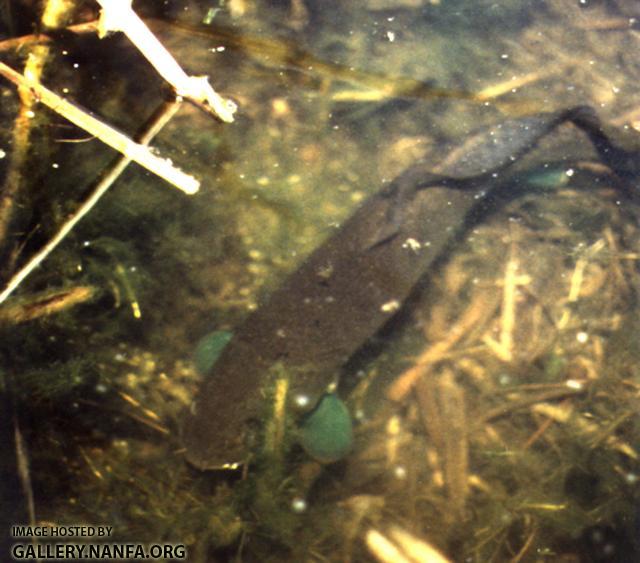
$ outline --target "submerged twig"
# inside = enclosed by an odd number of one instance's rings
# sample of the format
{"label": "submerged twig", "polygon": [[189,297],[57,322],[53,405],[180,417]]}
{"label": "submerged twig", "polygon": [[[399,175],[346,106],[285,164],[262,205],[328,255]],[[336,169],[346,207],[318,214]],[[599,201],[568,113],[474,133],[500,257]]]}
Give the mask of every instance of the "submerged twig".
{"label": "submerged twig", "polygon": [[[22,84],[18,84],[18,92],[20,103],[12,132],[12,149],[10,162],[0,198],[0,245],[4,242],[10,225],[16,196],[20,187],[23,169],[26,163],[29,150],[32,125],[33,108],[37,102],[29,89]],[[50,52],[50,47],[46,45],[34,45],[30,50],[24,68],[24,74],[30,77],[35,82],[39,82]],[[41,20],[43,25],[53,25],[64,14],[58,13],[52,13],[49,1],[45,6]]]}
{"label": "submerged twig", "polygon": [[24,322],[51,315],[60,312],[80,303],[89,301],[95,297],[99,292],[98,288],[90,286],[79,286],[67,289],[53,293],[49,292],[45,295],[30,299],[29,302],[14,305],[0,309],[0,323],[18,324]]}
{"label": "submerged twig", "polygon": [[11,220],[14,202],[20,186],[20,182],[21,172],[25,163],[28,150],[31,130],[31,121],[28,116],[31,106],[31,102],[21,103],[14,123],[12,144],[13,148],[5,181],[2,187],[2,193],[0,196],[0,242],[5,240]]}
{"label": "submerged twig", "polygon": [[36,520],[35,513],[35,506],[33,490],[31,482],[27,447],[22,436],[17,416],[14,411],[13,423],[18,475],[27,501],[27,506],[29,521],[31,525],[35,525]]}
{"label": "submerged twig", "polygon": [[415,389],[424,425],[442,460],[447,494],[451,508],[451,515],[459,519],[463,514],[469,489],[468,434],[468,425],[466,414],[464,389],[457,384],[451,370],[446,369],[435,376],[422,378],[416,383]]}
{"label": "submerged twig", "polygon": [[514,348],[513,334],[515,329],[516,321],[516,297],[518,286],[528,284],[532,281],[529,275],[517,275],[518,267],[518,261],[511,256],[507,261],[505,267],[505,274],[502,282],[503,288],[500,334],[498,341],[494,340],[488,332],[481,340],[495,353],[498,358],[505,362],[510,362],[513,360]]}
{"label": "submerged twig", "polygon": [[484,291],[480,292],[472,302],[460,318],[443,339],[427,347],[416,360],[415,364],[397,377],[387,390],[387,397],[394,401],[401,401],[408,394],[415,384],[429,368],[439,361],[459,342],[466,336],[472,328],[482,324],[482,320],[493,314],[494,310],[493,304]]}
{"label": "submerged twig", "polygon": [[0,74],[15,84],[30,92],[34,98],[79,127],[97,138],[122,154],[130,160],[134,161],[186,193],[191,195],[199,190],[199,181],[178,169],[168,160],[155,155],[149,147],[135,142],[128,137],[72,103],[62,98],[38,82],[37,77],[30,74],[23,75],[0,61]]}
{"label": "submerged twig", "polygon": [[374,529],[368,530],[366,534],[366,543],[369,550],[378,561],[385,563],[448,563],[449,560],[431,545],[421,539],[417,538],[405,530],[394,525],[386,536]]}
{"label": "submerged twig", "polygon": [[286,420],[286,401],[289,390],[289,383],[288,376],[285,371],[281,366],[276,366],[276,378],[274,383],[271,418],[268,423],[265,432],[265,451],[276,460],[280,461],[284,453],[283,448]]}
{"label": "submerged twig", "polygon": [[160,417],[152,410],[144,406],[136,399],[129,394],[119,390],[117,392],[120,397],[126,402],[143,413],[142,415],[128,411],[124,411],[129,417],[165,435],[170,433],[168,429],[163,425]]}
{"label": "submerged twig", "polygon": [[[22,48],[33,43],[42,44],[52,43],[54,39],[52,36],[45,33],[35,33],[7,39],[0,41],[0,53],[11,50]],[[91,33],[96,33],[98,29],[98,20],[87,22],[66,27],[64,30],[78,34]]]}
{"label": "submerged twig", "polygon": [[[95,205],[122,173],[132,160],[129,156],[121,156],[99,183],[87,199],[78,209],[60,228],[50,241],[27,262],[9,281],[0,294],[0,303],[4,302],[32,271],[40,265],[44,260],[72,230],[75,226]],[[157,135],[179,108],[179,102],[172,102],[163,105],[153,118],[145,133],[141,137],[142,147]]]}
{"label": "submerged twig", "polygon": [[543,415],[551,419],[560,424],[572,424],[574,431],[577,431],[584,435],[596,436],[595,444],[604,443],[611,449],[621,453],[633,460],[640,459],[640,454],[630,444],[622,440],[613,434],[603,435],[599,425],[589,420],[582,415],[575,412],[574,404],[558,405],[558,406],[546,403],[540,403],[532,406],[532,411]]}
{"label": "submerged twig", "polygon": [[234,102],[219,95],[210,85],[206,76],[188,76],[173,57],[153,34],[146,25],[132,9],[130,0],[97,0],[102,8],[99,24],[99,36],[104,37],[108,32],[117,31],[123,31],[127,36],[167,82],[173,86],[177,95],[190,99],[198,103],[205,103],[222,121],[229,122],[234,120],[233,116],[238,107]]}

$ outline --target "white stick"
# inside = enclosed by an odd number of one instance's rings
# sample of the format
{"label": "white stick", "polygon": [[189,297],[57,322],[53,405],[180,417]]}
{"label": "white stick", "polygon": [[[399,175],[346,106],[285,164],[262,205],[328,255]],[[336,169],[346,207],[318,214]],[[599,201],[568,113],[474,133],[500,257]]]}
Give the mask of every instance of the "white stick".
{"label": "white stick", "polygon": [[103,37],[110,31],[122,31],[156,69],[161,76],[175,89],[177,95],[197,101],[206,103],[223,121],[230,122],[234,120],[233,115],[237,108],[236,104],[232,101],[221,97],[210,85],[206,76],[188,76],[173,57],[153,34],[131,7],[131,0],[96,0],[102,8],[99,25],[99,36]]}
{"label": "white stick", "polygon": [[170,183],[187,194],[197,193],[200,183],[195,178],[174,167],[170,161],[154,155],[148,147],[135,142],[110,126],[51,91],[29,76],[24,76],[0,61],[0,74],[19,86],[29,89],[38,100],[79,127],[83,129],[132,160]]}

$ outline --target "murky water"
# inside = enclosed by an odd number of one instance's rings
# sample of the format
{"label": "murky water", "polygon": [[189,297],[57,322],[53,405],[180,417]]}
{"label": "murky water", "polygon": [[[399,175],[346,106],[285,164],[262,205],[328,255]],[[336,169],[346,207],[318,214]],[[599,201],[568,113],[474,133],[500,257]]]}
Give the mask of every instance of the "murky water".
{"label": "murky water", "polygon": [[[190,74],[208,74],[214,87],[239,105],[234,123],[221,123],[186,101],[153,143],[158,153],[201,181],[200,192],[189,197],[133,163],[93,209],[0,308],[2,324],[3,528],[7,537],[13,524],[114,526],[109,542],[184,545],[190,561],[633,561],[639,558],[638,515],[638,222],[636,156],[639,145],[637,4],[630,1],[483,1],[247,2],[234,0],[214,4],[189,2],[136,6],[154,32]],[[0,84],[0,163],[6,206],[0,212],[4,285],[79,207],[116,154],[40,104],[24,126],[14,85]],[[161,103],[168,88],[123,36],[98,40],[90,30],[50,36],[43,83],[133,136]],[[594,108],[610,141],[605,155],[571,122],[547,127],[549,115],[582,104]],[[0,46],[0,60],[20,71],[36,37]],[[1,3],[0,21],[18,37],[30,33],[29,26]],[[519,124],[510,135],[472,134],[506,122]],[[470,154],[493,155],[485,171]],[[88,7],[72,23],[93,19]],[[533,126],[544,132],[522,142]]]}

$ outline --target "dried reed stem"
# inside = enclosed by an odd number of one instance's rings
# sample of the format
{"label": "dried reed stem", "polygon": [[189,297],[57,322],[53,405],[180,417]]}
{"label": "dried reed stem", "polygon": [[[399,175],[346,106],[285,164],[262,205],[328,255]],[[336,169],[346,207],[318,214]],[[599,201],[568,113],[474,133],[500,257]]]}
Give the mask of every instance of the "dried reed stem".
{"label": "dried reed stem", "polygon": [[16,324],[55,314],[78,304],[86,302],[91,300],[101,292],[97,288],[90,286],[78,286],[71,288],[62,290],[32,299],[28,302],[5,307],[0,309],[0,322],[5,323]]}

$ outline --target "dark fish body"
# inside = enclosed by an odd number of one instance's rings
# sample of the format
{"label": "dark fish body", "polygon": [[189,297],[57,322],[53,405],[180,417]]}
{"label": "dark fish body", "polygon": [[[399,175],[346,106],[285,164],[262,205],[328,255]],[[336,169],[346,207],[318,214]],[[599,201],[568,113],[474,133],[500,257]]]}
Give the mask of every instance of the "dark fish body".
{"label": "dark fish body", "polygon": [[[434,261],[453,234],[452,225],[459,224],[462,210],[469,210],[474,203],[473,193],[443,188],[420,192],[405,215],[396,236],[385,244],[367,249],[371,235],[386,219],[394,200],[379,195],[371,197],[353,216],[271,295],[267,303],[250,315],[237,331],[218,359],[213,373],[204,380],[192,412],[187,418],[184,433],[188,461],[203,469],[244,460],[243,430],[247,419],[259,418],[263,398],[260,392],[267,370],[279,360],[294,374],[291,392],[305,394],[311,407],[317,401],[338,374],[340,368],[395,312],[428,266]],[[422,243],[420,249],[414,250],[405,242],[410,238]]]}
{"label": "dark fish body", "polygon": [[[206,377],[185,422],[183,436],[188,461],[200,469],[218,468],[247,460],[245,434],[250,419],[260,419],[265,378],[270,367],[280,361],[292,375],[290,397],[307,400],[310,409],[315,405],[350,357],[394,315],[418,281],[464,227],[467,217],[477,203],[479,194],[492,190],[492,174],[509,166],[558,125],[590,111],[585,107],[508,121],[468,141],[436,167],[427,168],[427,163],[418,163],[371,197],[272,294],[267,303],[248,316],[223,351],[212,373]],[[600,128],[597,122],[584,126]]]}

